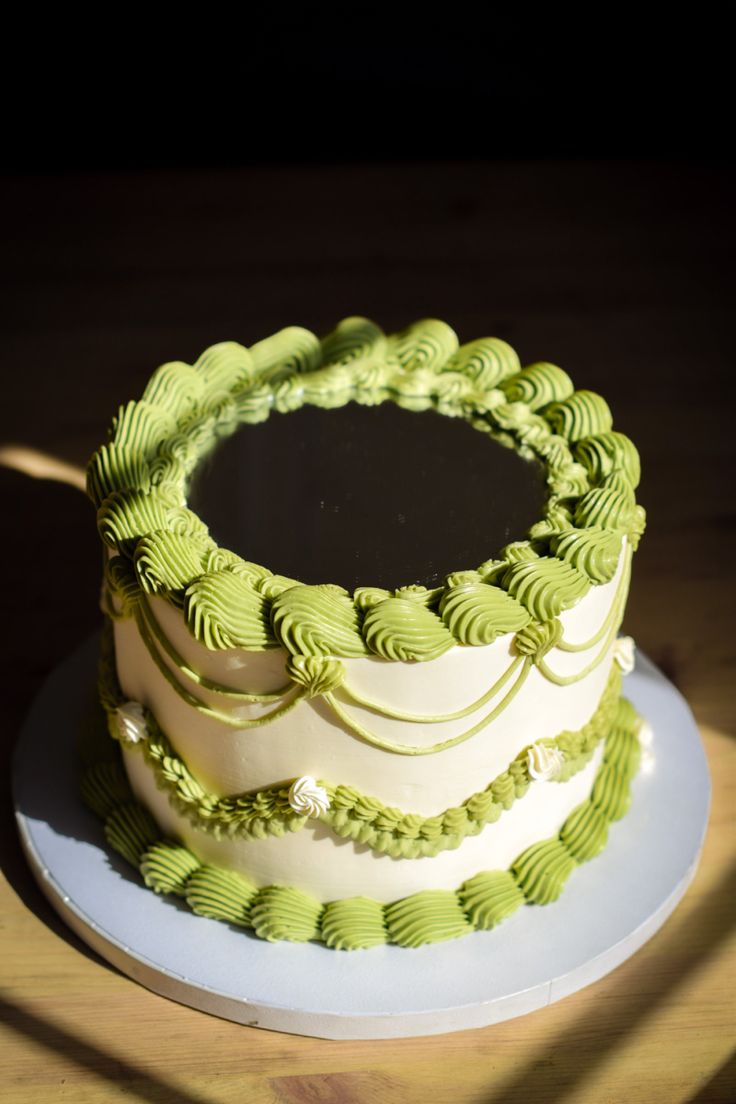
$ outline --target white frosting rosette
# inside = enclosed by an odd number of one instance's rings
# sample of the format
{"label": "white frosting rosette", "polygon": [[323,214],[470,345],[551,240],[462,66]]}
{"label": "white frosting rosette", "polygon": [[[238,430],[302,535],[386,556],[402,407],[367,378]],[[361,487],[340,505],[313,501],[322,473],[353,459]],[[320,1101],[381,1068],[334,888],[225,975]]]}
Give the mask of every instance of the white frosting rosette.
{"label": "white frosting rosette", "polygon": [[144,708],[141,703],[134,701],[128,701],[117,707],[116,714],[118,731],[121,739],[124,743],[136,744],[145,739],[147,734],[147,729]]}
{"label": "white frosting rosette", "polygon": [[564,757],[559,748],[540,743],[536,743],[529,748],[527,755],[530,776],[535,780],[550,781],[558,778],[564,764]]}
{"label": "white frosting rosette", "polygon": [[627,675],[633,671],[635,664],[635,643],[633,638],[629,636],[623,636],[616,639],[614,647],[614,660],[618,665],[624,675]]}
{"label": "white frosting rosette", "polygon": [[329,808],[330,801],[326,790],[317,784],[316,780],[311,776],[302,776],[294,781],[289,791],[288,800],[292,809],[300,815],[310,817],[317,817]]}

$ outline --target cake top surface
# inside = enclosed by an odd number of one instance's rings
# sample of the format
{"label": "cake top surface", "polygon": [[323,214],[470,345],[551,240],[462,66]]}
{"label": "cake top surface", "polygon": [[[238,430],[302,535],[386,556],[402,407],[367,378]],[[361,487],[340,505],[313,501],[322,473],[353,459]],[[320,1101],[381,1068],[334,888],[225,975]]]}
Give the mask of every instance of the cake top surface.
{"label": "cake top surface", "polygon": [[458,418],[443,417],[435,411],[411,412],[388,401],[372,407],[350,402],[335,412],[308,405],[288,415],[241,429],[216,446],[193,473],[187,503],[205,523],[218,543],[245,557],[309,584],[336,583],[353,592],[358,586],[375,585],[392,590],[409,583],[434,587],[459,564],[476,565],[528,529],[540,516],[545,498],[542,465],[521,459],[513,450],[502,448]]}
{"label": "cake top surface", "polygon": [[[94,454],[88,467],[88,491],[98,509],[98,529],[110,551],[106,571],[107,586],[124,606],[142,595],[163,595],[182,609],[192,634],[207,647],[258,650],[280,646],[295,656],[379,656],[396,661],[437,658],[455,644],[485,645],[501,634],[528,629],[532,638],[593,587],[613,577],[624,539],[635,548],[644,527],[644,512],[634,496],[639,480],[639,456],[630,439],[614,431],[606,400],[591,391],[576,390],[564,370],[544,361],[522,368],[513,349],[500,339],[482,338],[461,346],[452,328],[437,320],[422,320],[391,336],[367,319],[346,318],[322,340],[300,327],[287,328],[247,349],[231,341],[210,347],[192,366],[177,362],[163,365],[154,374],[141,400],[123,406],[112,424],[111,439]],[[540,472],[544,488],[536,521],[500,548],[489,546],[481,562],[438,565],[417,583],[417,567],[399,587],[389,578],[349,587],[279,574],[216,543],[202,518],[190,507],[190,492],[196,500],[197,474],[219,440],[271,417],[300,411],[326,424],[331,410],[351,404],[369,408],[394,403],[398,417],[429,411],[467,424],[480,433],[467,435],[467,450],[486,444],[481,433],[516,452],[517,469]],[[284,418],[285,432],[300,422]],[[371,410],[365,409],[353,416],[356,423]],[[536,465],[518,465],[518,456]]]}

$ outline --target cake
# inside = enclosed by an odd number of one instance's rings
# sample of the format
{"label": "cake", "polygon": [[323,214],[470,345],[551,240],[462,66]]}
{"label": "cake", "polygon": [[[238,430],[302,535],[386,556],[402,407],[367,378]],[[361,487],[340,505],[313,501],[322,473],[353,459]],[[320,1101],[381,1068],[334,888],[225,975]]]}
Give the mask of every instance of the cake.
{"label": "cake", "polygon": [[[350,317],[321,339],[299,327],[287,328],[247,348],[231,341],[208,348],[194,364],[167,363],[155,371],[141,399],[120,407],[109,436],[88,465],[88,486],[105,552],[99,693],[111,738],[81,782],[85,801],[103,820],[107,843],[132,863],[152,891],[180,896],[201,916],[225,920],[269,940],[321,940],[330,948],[415,947],[494,927],[521,906],[555,901],[575,867],[602,852],[612,823],[625,815],[640,754],[643,724],[620,690],[633,663],[633,642],[618,636],[645,514],[635,498],[640,472],[637,448],[613,427],[608,403],[596,393],[576,389],[564,370],[544,361],[522,368],[515,351],[501,339],[483,338],[461,345],[450,326],[430,318],[389,336],[368,319]],[[423,527],[412,529],[412,506],[422,499]]]}

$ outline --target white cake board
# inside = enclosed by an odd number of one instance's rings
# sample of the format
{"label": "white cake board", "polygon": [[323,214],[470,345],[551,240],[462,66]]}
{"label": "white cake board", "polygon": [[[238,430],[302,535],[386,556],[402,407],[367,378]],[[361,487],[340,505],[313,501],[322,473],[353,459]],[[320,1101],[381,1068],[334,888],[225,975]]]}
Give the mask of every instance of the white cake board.
{"label": "white cake board", "polygon": [[232,1021],[274,1030],[334,1039],[365,1039],[430,1035],[484,1026],[537,1010],[601,978],[633,954],[659,929],[678,903],[694,876],[706,828],[710,797],[708,768],[696,725],[685,701],[653,664],[639,653],[636,671],[625,680],[625,693],[654,727],[654,769],[634,778],[632,807],[623,820],[612,825],[604,853],[574,871],[557,903],[522,908],[496,929],[413,950],[388,945],[358,952],[337,952],[319,944],[269,943],[225,923],[198,917],[176,898],[160,897],[145,887],[135,870],[106,846],[101,823],[80,801],[76,736],[95,692],[98,643],[96,636],[56,669],[44,685],[25,723],[15,754],[14,787],[17,820],[24,849],[38,884],[65,921],[84,941],[128,976],[165,997]]}

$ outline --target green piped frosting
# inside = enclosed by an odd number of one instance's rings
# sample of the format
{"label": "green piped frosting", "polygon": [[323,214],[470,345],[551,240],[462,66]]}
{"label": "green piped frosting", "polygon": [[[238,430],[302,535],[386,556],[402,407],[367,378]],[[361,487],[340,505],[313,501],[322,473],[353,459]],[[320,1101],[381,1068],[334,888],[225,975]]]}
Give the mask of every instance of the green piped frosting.
{"label": "green piped frosting", "polygon": [[148,848],[158,839],[159,830],[153,818],[144,807],[133,800],[113,807],[105,819],[105,835],[108,843],[129,862],[137,868]]}
{"label": "green piped frosting", "polygon": [[172,435],[176,428],[176,422],[165,408],[147,400],[145,395],[139,402],[130,401],[125,406],[121,406],[118,413],[113,420],[111,431],[112,443],[120,447],[130,447],[132,451],[145,455],[153,453],[158,445]]}
{"label": "green piped frosting", "polygon": [[193,416],[204,397],[205,385],[205,378],[193,368],[182,362],[173,362],[161,365],[153,374],[143,395],[143,401],[170,414],[177,424],[187,420]]}
{"label": "green piped frosting", "polygon": [[223,920],[244,927],[252,927],[250,916],[251,906],[258,893],[257,887],[242,875],[206,864],[198,865],[187,881],[185,893],[187,904],[198,915],[213,919]]}
{"label": "green piped frosting", "polygon": [[354,897],[331,902],[325,906],[321,924],[321,939],[331,948],[339,950],[365,949],[389,942],[389,937],[384,916],[384,907],[377,901],[364,897]]}
{"label": "green piped frosting", "polygon": [[[624,816],[628,810],[630,803],[630,793],[628,787],[622,786],[621,781],[625,774],[612,763],[605,762],[598,772],[591,796],[593,805],[597,808],[608,821],[615,821]],[[632,748],[630,752],[632,763],[634,759],[634,752],[639,750]],[[638,753],[635,761],[638,765]]]}
{"label": "green piped frosting", "polygon": [[516,375],[501,385],[508,402],[524,402],[533,412],[552,402],[566,400],[574,392],[574,387],[568,375],[560,368],[550,363],[540,362],[524,368]]}
{"label": "green piped frosting", "polygon": [[[120,604],[120,615],[124,617],[132,617],[142,597],[142,592],[136,577],[132,562],[121,555],[117,555],[105,560],[104,575],[108,596],[114,595]],[[110,612],[110,606],[108,601],[108,612]]]}
{"label": "green piped frosting", "polygon": [[356,361],[364,362],[370,358],[380,361],[385,359],[386,354],[387,338],[376,324],[365,318],[356,316],[343,319],[321,342],[321,360],[324,365],[341,364],[349,364]]}
{"label": "green piped frosting", "polygon": [[572,607],[590,588],[590,580],[577,568],[560,559],[541,557],[535,560],[513,564],[504,574],[503,583],[509,593],[528,609],[534,620],[547,621],[556,617],[563,610]]}
{"label": "green piped frosting", "polygon": [[634,489],[640,483],[640,461],[638,452],[632,441],[622,433],[612,431],[584,438],[574,445],[574,457],[585,466],[591,480],[595,483],[599,483],[613,472],[620,472],[624,474]]}
{"label": "green piped frosting", "polygon": [[341,588],[329,585],[300,586],[290,588],[277,597],[271,606],[271,618],[274,631],[281,644],[293,655],[338,655],[348,657],[364,656],[367,650],[361,634],[358,613],[348,594]]}
{"label": "green piped frosting", "polygon": [[98,530],[104,542],[111,548],[122,551],[133,551],[138,539],[159,530],[165,529],[169,521],[169,512],[177,505],[172,491],[167,498],[159,491],[148,493],[144,491],[114,491],[101,504],[97,516]]}
{"label": "green piped frosting", "polygon": [[625,533],[631,530],[634,523],[634,503],[628,494],[624,494],[614,486],[596,488],[588,492],[579,502],[576,508],[574,517],[576,526],[588,528],[593,527],[603,527],[611,530]]}
{"label": "green piped frosting", "polygon": [[550,903],[558,899],[568,878],[577,864],[561,838],[554,838],[533,845],[521,854],[512,865],[511,870],[519,887],[525,898],[533,903],[542,905]]}
{"label": "green piped frosting", "polygon": [[640,759],[640,747],[636,734],[639,723],[631,703],[622,698],[622,705],[618,712],[613,728],[607,741],[605,760],[612,767],[622,779],[629,780],[638,770]]}
{"label": "green piped frosting", "polygon": [[458,894],[464,910],[474,928],[481,930],[486,930],[495,926],[514,913],[526,900],[511,871],[489,871],[479,873],[462,885]]}
{"label": "green piped frosting", "polygon": [[363,631],[366,642],[371,651],[387,660],[412,661],[432,660],[438,658],[451,648],[455,642],[452,634],[440,618],[421,603],[411,598],[398,597],[387,599],[369,608],[363,623]]}
{"label": "green piped frosting", "polygon": [[608,839],[608,819],[591,801],[585,801],[567,819],[560,835],[562,841],[573,858],[578,862],[588,861],[600,853],[604,848]]}
{"label": "green piped frosting", "polygon": [[147,491],[151,485],[151,470],[144,456],[135,453],[127,445],[119,446],[112,442],[102,446],[89,462],[87,468],[87,492],[97,506],[116,491],[122,488],[136,487]]}
{"label": "green piped frosting", "polygon": [[[329,796],[329,805],[318,818],[339,837],[370,847],[372,851],[399,859],[421,859],[459,846],[466,837],[480,833],[527,793],[531,779],[527,755],[528,749],[524,747],[504,771],[458,805],[431,816],[403,812],[351,786],[320,781]],[[199,830],[219,838],[259,839],[299,831],[309,821],[293,810],[289,802],[290,780],[251,793],[223,796],[208,793],[177,754],[150,711],[146,713],[147,738],[135,746],[151,770],[158,789],[166,794],[171,806]],[[619,698],[622,674],[614,664],[599,704],[591,719],[578,731],[565,731],[545,743],[563,753],[558,781],[566,781],[584,768],[601,739],[607,735],[620,713]],[[107,816],[112,808],[131,797],[126,781],[106,763],[90,773],[84,784],[89,790],[88,803],[101,815]],[[120,739],[115,708],[124,701],[116,679],[111,651],[107,649],[100,666],[101,698],[107,711],[109,732],[114,739]],[[328,677],[337,665],[336,661],[294,657],[313,667],[314,678]],[[624,729],[619,722],[613,729],[615,741]]]}
{"label": "green piped frosting", "polygon": [[458,339],[453,330],[444,322],[432,319],[427,319],[412,324],[388,339],[387,351],[389,359],[395,359],[407,373],[422,369],[433,371],[439,370],[458,351]]}
{"label": "green piped frosting", "polygon": [[256,651],[264,650],[274,645],[275,639],[271,624],[269,601],[252,584],[248,577],[228,568],[205,573],[187,588],[184,595],[184,607],[187,623],[195,638],[211,649],[240,647]]}
{"label": "green piped frosting", "polygon": [[385,907],[385,919],[390,941],[405,947],[415,948],[424,944],[440,942],[460,937],[473,930],[472,924],[464,912],[457,893],[451,891],[425,890]]}
{"label": "green piped frosting", "polygon": [[462,644],[479,645],[491,643],[497,636],[522,629],[531,619],[530,613],[517,601],[500,589],[482,582],[453,585],[443,593],[440,605],[440,612],[443,620],[453,636]]}
{"label": "green piped frosting", "polygon": [[165,841],[160,841],[152,845],[142,856],[139,866],[145,884],[158,893],[171,894],[186,897],[188,882],[192,874],[199,869],[199,863],[185,847]]}
{"label": "green piped frosting", "polygon": [[[119,613],[107,598],[110,617],[134,616],[142,639],[153,661],[176,694],[190,706],[229,727],[243,729],[263,726],[294,708],[302,697],[321,696],[346,728],[362,740],[391,753],[407,755],[433,754],[471,738],[493,721],[519,691],[529,674],[529,663],[534,663],[542,675],[554,682],[568,684],[586,676],[607,656],[607,643],[581,672],[561,677],[546,665],[544,655],[554,646],[573,652],[592,646],[607,632],[611,637],[619,624],[628,587],[631,553],[629,549],[614,601],[604,625],[590,641],[570,643],[561,638],[561,625],[552,619],[544,630],[532,622],[516,633],[517,653],[528,658],[514,682],[481,720],[453,738],[419,747],[387,740],[366,728],[345,705],[345,699],[380,715],[419,724],[434,724],[466,717],[492,700],[517,670],[515,660],[481,698],[450,714],[430,716],[403,713],[364,698],[347,684],[341,662],[324,654],[314,656],[294,655],[285,668],[294,685],[266,694],[229,687],[207,678],[187,663],[172,644],[143,593],[134,583],[125,557],[117,556],[108,561],[107,586],[120,604]],[[448,577],[446,590],[413,585],[390,592],[367,587],[355,592],[353,611],[340,587],[302,588],[292,580],[273,575],[258,565],[239,560],[223,550],[211,549],[205,556],[211,572],[225,571],[231,577],[229,586],[241,588],[245,601],[233,604],[224,616],[232,626],[228,640],[246,639],[261,647],[270,629],[265,620],[268,602],[277,602],[282,610],[296,595],[302,604],[300,591],[309,590],[340,604],[344,618],[365,616],[381,629],[380,608],[401,609],[404,621],[405,639],[398,638],[406,656],[424,657],[430,648],[450,646],[443,624],[434,612],[438,602],[443,612],[457,617],[456,631],[462,638],[477,639],[482,631],[487,640],[500,625],[472,617],[476,609],[461,601],[468,593],[455,588],[479,587],[484,580],[505,580],[510,570],[533,566],[547,570],[534,542],[516,541],[503,548],[503,559],[489,561],[476,571],[461,571]],[[272,702],[275,707],[267,713],[249,717],[226,712],[197,696],[198,686],[234,703]],[[185,594],[185,615],[206,624],[209,574]],[[523,623],[527,616],[517,617],[522,607],[505,593],[489,587],[483,603],[512,616],[510,623]],[[459,593],[461,600],[447,609],[443,596]],[[326,637],[308,643],[327,652]],[[377,630],[374,645],[378,651],[385,643]],[[222,628],[224,619],[213,618],[213,630]],[[169,664],[178,670],[184,682],[175,676]],[[341,700],[333,691],[340,688]]]}
{"label": "green piped frosting", "polygon": [[518,356],[513,348],[499,338],[480,338],[461,346],[443,367],[441,371],[457,373],[470,379],[483,391],[490,391],[504,380],[518,373],[521,368]]}
{"label": "green piped frosting", "polygon": [[133,794],[122,766],[118,760],[94,764],[85,772],[82,782],[82,797],[86,805],[101,819],[106,819],[115,808],[133,801]]}
{"label": "green piped frosting", "polygon": [[[535,622],[554,616],[556,585],[543,563],[556,559],[581,575],[559,575],[565,608],[581,599],[588,585],[608,581],[618,539],[625,535],[634,549],[644,529],[644,513],[633,496],[640,477],[639,455],[629,439],[613,429],[606,401],[590,391],[576,391],[563,369],[542,361],[522,369],[514,349],[498,338],[480,338],[461,346],[447,323],[427,318],[389,336],[368,319],[350,316],[321,339],[305,329],[292,326],[247,348],[232,341],[212,346],[191,366],[173,361],[156,370],[141,400],[122,406],[112,425],[110,441],[101,447],[88,464],[88,491],[98,510],[98,526],[104,541],[131,570],[105,573],[123,616],[132,616],[138,592],[158,594],[185,608],[188,626],[196,639],[212,650],[239,647],[254,650],[284,646],[291,654],[354,657],[373,653],[394,661],[428,661],[455,644],[482,646],[501,633],[518,631],[521,616],[502,600],[509,594]],[[541,566],[535,571],[507,570],[519,562],[508,555],[488,559],[499,567],[474,581],[492,588],[459,591],[458,572],[451,572],[443,588],[428,593],[426,617],[398,603],[407,598],[405,587],[391,595],[366,586],[350,595],[336,587],[310,587],[269,574],[251,577],[248,563],[214,544],[202,523],[186,507],[187,486],[197,464],[221,438],[239,427],[311,404],[330,409],[352,401],[369,405],[390,400],[412,410],[432,409],[459,418],[544,467],[548,491],[544,515],[529,531]],[[594,536],[558,537],[572,529]]]}
{"label": "green piped frosting", "polygon": [[322,350],[318,337],[304,328],[293,326],[284,329],[260,341],[251,347],[250,351],[255,370],[253,380],[268,380],[279,379],[295,373],[305,373],[315,370],[321,364]]}
{"label": "green piped frosting", "polygon": [[561,623],[556,619],[548,621],[529,624],[521,631],[517,633],[514,641],[516,649],[520,654],[532,656],[537,663],[551,650],[558,645],[562,638],[563,632]]}
{"label": "green piped frosting", "polygon": [[550,404],[544,411],[545,417],[555,433],[566,438],[569,442],[576,442],[584,438],[609,431],[612,426],[612,416],[609,408],[602,396],[587,390],[575,391],[568,399]]}
{"label": "green piped frosting", "polygon": [[345,666],[338,660],[333,660],[320,656],[307,656],[298,655],[290,656],[286,666],[287,672],[292,680],[305,688],[308,697],[313,697],[329,693],[338,688],[344,682],[346,675]]}
{"label": "green piped frosting", "polygon": [[[389,337],[367,319],[350,318],[321,340],[295,326],[249,348],[226,342],[207,350],[193,366],[168,363],[155,372],[142,400],[120,408],[108,442],[89,461],[88,484],[103,539],[115,553],[105,567],[115,615],[145,619],[146,594],[160,594],[184,610],[192,634],[210,649],[285,647],[290,654],[287,670],[300,695],[347,693],[340,658],[371,654],[412,661],[432,659],[454,644],[483,645],[502,632],[514,632],[518,662],[545,664],[544,654],[562,640],[557,613],[612,576],[623,536],[634,550],[644,529],[644,512],[634,498],[640,475],[638,453],[628,438],[612,430],[610,411],[601,396],[574,390],[563,370],[541,362],[522,370],[514,350],[498,339],[485,338],[460,346],[447,324],[427,319]],[[311,588],[277,576],[218,547],[186,505],[187,484],[198,463],[219,439],[239,427],[310,403],[325,408],[388,400],[412,410],[431,409],[458,418],[544,466],[548,490],[543,516],[529,531],[530,542],[516,541],[476,570],[454,572],[433,592],[410,585],[388,593],[366,586],[352,596],[336,587]],[[482,871],[455,892],[429,891],[386,906],[360,897],[321,905],[299,890],[279,886],[259,889],[241,875],[202,864],[184,847],[163,839],[149,814],[135,803],[121,768],[106,762],[85,776],[85,798],[104,820],[107,839],[157,891],[178,894],[198,913],[254,929],[263,938],[322,939],[335,948],[369,947],[390,940],[414,947],[496,924],[522,903],[555,899],[575,865],[601,850],[610,823],[626,812],[639,755],[636,713],[622,700],[612,727],[607,713],[605,755],[589,800],[571,813],[557,838],[532,846],[506,871]],[[523,753],[508,770],[462,804],[432,819],[401,813],[347,787],[328,787],[333,831],[399,857],[434,853],[493,823],[529,786]],[[229,800],[208,796],[155,733],[141,749],[180,807],[217,832],[244,829],[255,838],[297,830],[306,822],[289,808],[287,785]],[[585,764],[601,734],[583,730],[556,738],[564,759],[561,781]],[[563,603],[557,611],[552,578],[562,569]],[[222,804],[231,800],[242,803],[236,817]],[[114,710],[115,695],[103,690],[103,702]],[[613,712],[617,689],[606,703]]]}
{"label": "green piped frosting", "polygon": [[249,383],[253,376],[253,363],[249,350],[235,342],[221,342],[210,347],[201,354],[194,366],[195,371],[201,376],[204,382],[205,395],[209,394],[217,396],[242,389]]}
{"label": "green piped frosting", "polygon": [[259,891],[254,900],[250,910],[250,921],[256,934],[261,938],[271,941],[286,940],[297,942],[305,942],[318,937],[320,928],[320,919],[323,907],[309,895],[293,888],[280,886],[270,886]]}
{"label": "green piped frosting", "polygon": [[456,891],[426,890],[387,905],[361,896],[322,904],[301,890],[282,886],[258,888],[243,875],[199,862],[190,851],[171,841],[162,840],[150,814],[130,799],[123,777],[107,763],[91,767],[84,778],[83,791],[92,808],[104,819],[108,843],[140,871],[148,884],[157,891],[182,896],[197,914],[252,929],[263,939],[302,941],[320,939],[333,949],[360,949],[393,942],[408,948],[455,938],[472,931],[491,928],[511,915],[522,904],[547,904],[558,898],[576,865],[598,854],[605,842],[610,823],[620,818],[630,803],[630,784],[640,761],[639,718],[629,701],[617,699],[614,719],[605,742],[603,761],[589,797],[568,816],[558,836],[532,845],[516,858],[508,871],[482,871],[464,882]]}
{"label": "green piped frosting", "polygon": [[613,578],[618,564],[621,551],[622,539],[620,532],[600,527],[586,529],[569,529],[559,534],[553,534],[550,539],[550,549],[559,558],[571,564],[594,583],[605,583]]}
{"label": "green piped frosting", "polygon": [[206,568],[209,553],[216,547],[211,538],[202,534],[182,534],[163,529],[154,531],[137,542],[134,558],[136,576],[142,590],[148,594],[163,593],[182,590],[193,576],[200,575]]}

